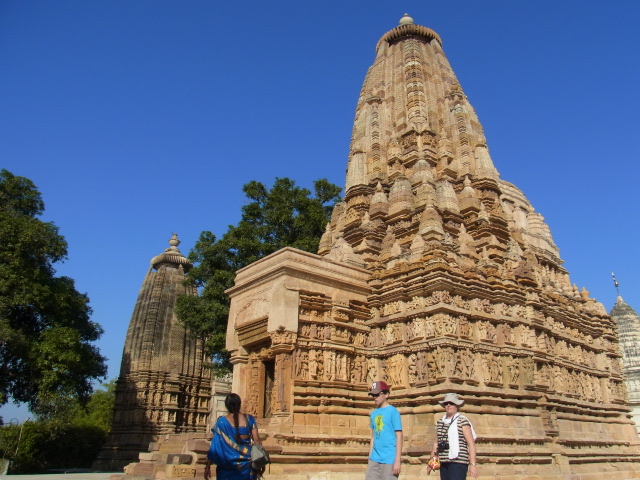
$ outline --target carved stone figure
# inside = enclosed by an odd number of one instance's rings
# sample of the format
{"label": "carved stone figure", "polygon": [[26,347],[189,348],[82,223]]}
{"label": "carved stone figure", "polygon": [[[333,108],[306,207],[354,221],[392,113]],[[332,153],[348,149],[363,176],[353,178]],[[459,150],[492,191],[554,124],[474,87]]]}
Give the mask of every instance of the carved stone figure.
{"label": "carved stone figure", "polygon": [[315,350],[311,350],[309,353],[308,367],[309,373],[309,378],[313,380],[319,379],[318,378],[318,364]]}
{"label": "carved stone figure", "polygon": [[408,358],[408,363],[407,363],[409,383],[414,384],[418,381],[417,360],[417,355],[413,352]]}
{"label": "carved stone figure", "polygon": [[297,378],[306,380],[308,375],[309,365],[309,357],[308,352],[304,351],[300,351],[297,356],[296,371],[296,376]]}
{"label": "carved stone figure", "polygon": [[377,362],[375,358],[369,358],[367,361],[368,374],[367,379],[367,383],[371,384],[372,383],[378,379],[378,373]]}

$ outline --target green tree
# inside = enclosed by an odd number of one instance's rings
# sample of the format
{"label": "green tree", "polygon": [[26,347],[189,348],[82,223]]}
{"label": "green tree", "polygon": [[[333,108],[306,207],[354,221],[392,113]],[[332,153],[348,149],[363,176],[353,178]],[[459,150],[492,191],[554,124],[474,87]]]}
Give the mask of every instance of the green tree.
{"label": "green tree", "polygon": [[0,177],[0,405],[11,399],[15,402],[27,403],[31,411],[42,417],[53,417],[70,399],[87,400],[92,391],[92,380],[106,376],[105,359],[92,343],[98,339],[104,330],[90,319],[89,297],[78,292],[71,278],[55,275],[54,264],[67,258],[67,243],[52,222],[44,222],[38,218],[44,212],[44,203],[39,192],[31,181],[2,169]]}
{"label": "green tree", "polygon": [[92,426],[97,427],[106,434],[110,432],[113,416],[113,410],[115,402],[115,384],[116,380],[113,379],[107,383],[102,384],[102,388],[94,391],[86,405],[78,402],[73,410],[70,423],[77,426]]}
{"label": "green tree", "polygon": [[242,217],[237,226],[228,226],[228,231],[219,239],[209,231],[203,231],[188,258],[196,265],[188,274],[187,281],[196,286],[201,294],[197,297],[187,296],[178,297],[176,308],[178,318],[196,334],[207,339],[207,349],[212,358],[215,373],[222,374],[230,370],[225,344],[227,321],[229,310],[229,298],[224,292],[233,285],[236,271],[282,248],[289,246],[313,253],[317,252],[320,240],[335,204],[340,200],[340,188],[324,179],[314,181],[314,196],[309,190],[297,186],[294,181],[287,178],[277,178],[270,191],[261,182],[251,181],[242,188],[249,202],[242,207]]}
{"label": "green tree", "polygon": [[76,400],[65,409],[64,413],[53,418],[41,419],[26,422],[22,425],[7,425],[0,428],[0,457],[11,459],[13,463],[10,469],[11,474],[22,474],[42,472],[49,469],[90,468],[106,439],[110,430],[115,394],[115,380],[101,386],[105,389],[96,389],[85,406]]}

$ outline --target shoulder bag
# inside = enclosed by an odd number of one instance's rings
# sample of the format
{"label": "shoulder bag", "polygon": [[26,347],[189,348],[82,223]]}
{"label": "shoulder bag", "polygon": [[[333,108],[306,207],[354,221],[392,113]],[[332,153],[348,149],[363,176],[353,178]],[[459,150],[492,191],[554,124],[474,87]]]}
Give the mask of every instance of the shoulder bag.
{"label": "shoulder bag", "polygon": [[[256,444],[252,438],[251,461],[251,465],[253,470],[260,471],[264,469],[267,465],[271,463],[269,455],[261,444]],[[248,417],[245,414],[245,422],[249,425]]]}

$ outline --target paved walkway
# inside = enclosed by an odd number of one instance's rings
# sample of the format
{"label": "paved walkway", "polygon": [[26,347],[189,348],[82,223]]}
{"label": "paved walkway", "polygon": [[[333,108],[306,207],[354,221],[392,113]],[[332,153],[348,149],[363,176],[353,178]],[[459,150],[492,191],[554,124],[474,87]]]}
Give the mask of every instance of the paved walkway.
{"label": "paved walkway", "polygon": [[123,473],[121,472],[109,472],[107,473],[71,473],[49,474],[23,475],[0,475],[0,480],[109,480],[110,476],[116,473]]}

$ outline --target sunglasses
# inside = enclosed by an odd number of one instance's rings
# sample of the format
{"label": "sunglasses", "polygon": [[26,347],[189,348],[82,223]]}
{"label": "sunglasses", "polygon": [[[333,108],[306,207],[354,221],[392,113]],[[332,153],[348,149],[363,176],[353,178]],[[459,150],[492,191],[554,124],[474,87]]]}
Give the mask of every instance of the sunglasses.
{"label": "sunglasses", "polygon": [[445,402],[441,405],[445,407],[451,405],[456,405],[452,402]]}
{"label": "sunglasses", "polygon": [[373,394],[369,394],[370,397],[374,398],[374,399],[379,397],[383,392],[379,392],[381,393]]}

